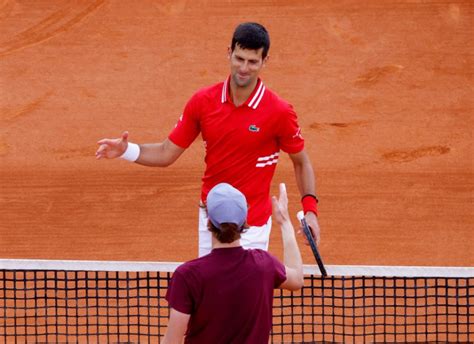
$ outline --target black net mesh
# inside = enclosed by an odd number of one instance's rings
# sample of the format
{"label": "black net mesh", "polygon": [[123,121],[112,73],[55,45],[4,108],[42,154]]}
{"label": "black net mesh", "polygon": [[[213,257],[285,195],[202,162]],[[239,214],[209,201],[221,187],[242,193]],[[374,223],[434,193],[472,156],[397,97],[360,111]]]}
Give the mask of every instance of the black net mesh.
{"label": "black net mesh", "polygon": [[[325,278],[313,275],[306,275],[304,288],[299,292],[275,291],[272,339],[274,343],[323,342],[352,343],[373,342],[474,342],[474,278],[468,277],[455,278],[330,276]],[[157,343],[166,329],[169,311],[165,296],[172,273],[166,272],[71,271],[57,270],[0,270],[0,343],[47,342],[110,343],[114,342]]]}

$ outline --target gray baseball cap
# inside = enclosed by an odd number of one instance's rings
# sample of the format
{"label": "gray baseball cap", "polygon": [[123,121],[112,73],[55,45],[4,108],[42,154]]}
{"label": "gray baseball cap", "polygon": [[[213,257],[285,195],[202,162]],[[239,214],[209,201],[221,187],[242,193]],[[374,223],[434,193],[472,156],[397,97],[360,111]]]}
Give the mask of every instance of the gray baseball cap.
{"label": "gray baseball cap", "polygon": [[220,183],[213,187],[207,196],[207,210],[208,216],[213,225],[220,229],[222,223],[232,223],[241,227],[245,224],[247,217],[247,202],[245,196],[238,190],[229,184],[225,183]]}

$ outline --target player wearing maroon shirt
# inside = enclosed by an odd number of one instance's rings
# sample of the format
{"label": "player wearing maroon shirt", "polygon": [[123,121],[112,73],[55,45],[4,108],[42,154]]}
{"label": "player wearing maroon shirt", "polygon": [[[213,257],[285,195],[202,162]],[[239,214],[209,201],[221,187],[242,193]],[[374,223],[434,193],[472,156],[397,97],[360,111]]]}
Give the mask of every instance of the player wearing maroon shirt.
{"label": "player wearing maroon shirt", "polygon": [[273,197],[274,218],[281,227],[284,253],[284,265],[266,251],[258,249],[244,250],[240,244],[240,234],[246,230],[247,204],[245,197],[241,192],[226,183],[220,183],[210,190],[207,197],[207,203],[209,219],[208,229],[212,234],[212,243],[213,249],[210,254],[183,264],[174,272],[166,297],[170,306],[170,319],[163,343],[182,343],[185,335],[185,343],[268,343],[272,322],[273,291],[276,287],[291,290],[299,290],[303,284],[302,261],[291,222],[288,215],[287,196],[284,184],[280,184],[280,198]]}
{"label": "player wearing maroon shirt", "polygon": [[200,133],[204,139],[206,150],[206,168],[202,181],[201,203],[199,229],[199,255],[208,254],[211,248],[211,236],[207,229],[207,214],[205,210],[205,202],[207,194],[212,187],[219,183],[226,182],[241,190],[246,197],[249,204],[248,223],[251,227],[242,236],[242,245],[246,248],[260,248],[267,250],[271,226],[271,204],[269,195],[271,182],[281,150],[288,153],[293,163],[297,184],[301,194],[306,219],[312,230],[318,244],[319,242],[319,227],[317,219],[317,199],[315,195],[315,182],[313,169],[309,158],[304,149],[304,143],[293,107],[268,89],[258,75],[269,59],[268,54],[270,42],[266,29],[258,23],[243,23],[236,28],[229,48],[230,76],[223,82],[200,90],[193,95],[186,105],[183,114],[167,139],[160,143],[138,145],[128,141],[128,133],[124,132],[120,139],[104,139],[97,142],[100,146],[96,154],[97,158],[113,158],[120,157],[146,166],[168,166],[178,159]]}

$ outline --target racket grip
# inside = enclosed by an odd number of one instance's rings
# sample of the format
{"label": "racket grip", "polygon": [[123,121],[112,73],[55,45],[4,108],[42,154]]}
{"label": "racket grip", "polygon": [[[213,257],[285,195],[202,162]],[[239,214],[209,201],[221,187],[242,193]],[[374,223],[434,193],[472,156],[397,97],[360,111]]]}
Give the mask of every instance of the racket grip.
{"label": "racket grip", "polygon": [[[302,211],[298,211],[296,217],[297,215],[297,219],[301,222],[299,223],[303,223],[304,217],[304,212]],[[313,233],[310,231],[311,236],[314,238]]]}
{"label": "racket grip", "polygon": [[300,210],[297,214],[297,219],[301,222],[305,234],[311,247],[312,251],[320,270],[323,277],[327,277],[327,272],[314,240],[313,235],[310,228],[307,224],[305,219],[304,218],[304,212]]}

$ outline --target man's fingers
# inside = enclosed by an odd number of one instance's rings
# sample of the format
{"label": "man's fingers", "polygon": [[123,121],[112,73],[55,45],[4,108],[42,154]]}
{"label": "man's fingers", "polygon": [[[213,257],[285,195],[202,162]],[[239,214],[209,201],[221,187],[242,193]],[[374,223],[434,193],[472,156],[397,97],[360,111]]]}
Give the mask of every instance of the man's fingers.
{"label": "man's fingers", "polygon": [[271,201],[272,199],[272,203],[274,215],[278,216],[280,215],[282,210],[281,209],[281,205],[280,201],[276,196],[272,196]]}
{"label": "man's fingers", "polygon": [[101,145],[97,150],[95,154],[95,155],[97,159],[102,159],[100,158],[104,157],[104,154],[106,152],[104,152],[106,148],[106,145]]}
{"label": "man's fingers", "polygon": [[311,233],[314,239],[317,246],[319,246],[320,240],[320,238],[319,231],[314,229],[313,227],[309,228],[311,229]]}
{"label": "man's fingers", "polygon": [[301,227],[297,230],[297,234],[302,236],[303,238],[303,244],[307,246],[310,246],[309,242],[302,228]]}
{"label": "man's fingers", "polygon": [[273,206],[275,207],[277,205],[278,201],[276,197],[277,196],[272,196],[271,198]]}
{"label": "man's fingers", "polygon": [[318,247],[320,243],[320,235],[319,235],[313,231],[313,237],[315,238],[315,242]]}
{"label": "man's fingers", "polygon": [[280,183],[279,187],[280,191],[279,200],[285,208],[286,206],[287,208],[288,200],[287,194],[286,187],[285,183]]}
{"label": "man's fingers", "polygon": [[286,194],[286,187],[285,183],[280,183],[279,188],[280,190],[280,194]]}
{"label": "man's fingers", "polygon": [[96,156],[101,155],[104,149],[102,144],[101,147],[100,145],[96,152]]}
{"label": "man's fingers", "polygon": [[104,138],[106,139],[102,139],[97,142],[98,145],[107,145],[112,146],[117,144],[117,141],[118,143],[120,139],[114,139]]}
{"label": "man's fingers", "polygon": [[101,144],[97,150],[95,154],[97,159],[106,158],[108,157],[108,154],[110,146],[107,144]]}
{"label": "man's fingers", "polygon": [[121,138],[117,139],[118,138],[114,139],[105,138],[98,141],[97,142],[98,145],[102,145],[104,144],[111,145],[116,144],[121,141],[123,141],[128,142],[128,138],[129,134],[128,131],[126,131],[122,133]]}
{"label": "man's fingers", "polygon": [[286,187],[285,183],[280,183],[279,190],[280,188],[280,200],[286,201],[287,199],[287,194]]}
{"label": "man's fingers", "polygon": [[105,144],[111,140],[109,139],[102,139],[96,142],[98,143],[96,144],[100,145]]}
{"label": "man's fingers", "polygon": [[95,154],[97,159],[106,158],[114,158],[120,156],[120,152],[123,150],[123,146],[128,144],[128,135],[129,135],[127,131],[122,133],[120,138],[111,139],[107,138],[102,139],[96,142],[99,146]]}

